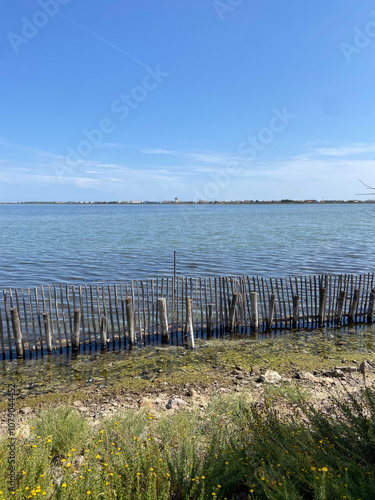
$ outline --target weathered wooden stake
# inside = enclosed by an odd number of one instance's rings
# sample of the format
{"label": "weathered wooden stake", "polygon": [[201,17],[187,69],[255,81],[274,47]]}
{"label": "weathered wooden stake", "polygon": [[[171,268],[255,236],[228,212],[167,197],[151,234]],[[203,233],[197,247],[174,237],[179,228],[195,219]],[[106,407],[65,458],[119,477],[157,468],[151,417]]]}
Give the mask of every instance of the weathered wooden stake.
{"label": "weathered wooden stake", "polygon": [[186,314],[187,320],[186,329],[188,336],[190,340],[190,345],[191,349],[195,349],[194,338],[193,324],[192,315],[192,310],[190,297],[186,297]]}
{"label": "weathered wooden stake", "polygon": [[276,300],[275,294],[272,293],[270,296],[269,305],[269,315],[268,315],[266,323],[267,329],[270,329],[272,325],[275,307],[275,298]]}
{"label": "weathered wooden stake", "polygon": [[321,327],[324,325],[325,317],[326,303],[327,295],[327,291],[325,287],[321,287],[320,289],[319,302],[319,312],[318,317],[319,327]]}
{"label": "weathered wooden stake", "polygon": [[367,321],[370,323],[374,322],[373,321],[374,310],[375,300],[375,289],[373,288],[372,287],[369,298],[369,302],[367,314]]}
{"label": "weathered wooden stake", "polygon": [[168,343],[169,341],[169,332],[168,321],[167,308],[166,299],[164,298],[158,298],[158,304],[159,320],[161,329],[161,333],[162,343]]}
{"label": "weathered wooden stake", "polygon": [[72,333],[71,340],[73,352],[79,350],[80,334],[80,333],[81,311],[79,309],[75,309],[74,312],[74,327]]}
{"label": "weathered wooden stake", "polygon": [[176,283],[177,267],[177,262],[176,251],[174,251],[174,282]]}
{"label": "weathered wooden stake", "polygon": [[337,303],[336,320],[338,325],[341,325],[342,320],[344,303],[346,294],[345,291],[346,290],[341,290],[338,298]]}
{"label": "weathered wooden stake", "polygon": [[100,331],[101,349],[103,350],[107,348],[107,320],[106,316],[102,316],[100,326]]}
{"label": "weathered wooden stake", "polygon": [[250,292],[250,304],[251,308],[250,323],[251,329],[258,330],[259,326],[258,308],[257,299],[257,292]]}
{"label": "weathered wooden stake", "polygon": [[235,321],[236,305],[238,301],[239,294],[238,293],[234,293],[230,307],[229,318],[229,327],[230,331],[233,331],[235,325]]}
{"label": "weathered wooden stake", "polygon": [[49,321],[49,317],[48,313],[43,313],[44,328],[45,330],[46,338],[47,350],[50,354],[52,351],[52,343],[50,327]]}
{"label": "weathered wooden stake", "polygon": [[15,339],[16,354],[18,358],[22,358],[24,354],[23,341],[23,340],[20,321],[19,314],[17,308],[11,308],[11,319],[14,337]]}
{"label": "weathered wooden stake", "polygon": [[130,297],[126,297],[126,311],[128,330],[128,336],[129,346],[133,346],[135,341],[134,320],[134,316],[132,304],[132,298]]}
{"label": "weathered wooden stake", "polygon": [[207,335],[208,337],[212,337],[213,331],[213,304],[208,304],[208,312],[207,331]]}
{"label": "weathered wooden stake", "polygon": [[295,328],[296,328],[299,314],[299,295],[297,294],[293,296],[293,310],[292,327]]}
{"label": "weathered wooden stake", "polygon": [[5,288],[3,291],[3,297],[5,313],[6,326],[7,328],[8,339],[10,339],[10,323],[8,310],[7,301],[7,296]]}
{"label": "weathered wooden stake", "polygon": [[360,291],[357,287],[354,291],[352,300],[350,304],[348,318],[348,322],[349,324],[353,323],[355,319],[355,315],[358,305],[360,293]]}
{"label": "weathered wooden stake", "polygon": [[5,353],[4,336],[2,320],[1,309],[0,307],[0,338],[2,351],[1,354],[4,355]]}

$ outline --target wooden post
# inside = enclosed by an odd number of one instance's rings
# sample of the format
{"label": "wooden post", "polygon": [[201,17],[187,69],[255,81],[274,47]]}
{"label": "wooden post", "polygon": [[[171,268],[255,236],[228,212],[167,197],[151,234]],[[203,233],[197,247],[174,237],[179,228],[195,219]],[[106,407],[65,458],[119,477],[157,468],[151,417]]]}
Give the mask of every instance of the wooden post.
{"label": "wooden post", "polygon": [[75,309],[74,312],[74,327],[72,333],[71,340],[73,351],[75,351],[79,350],[80,336],[80,328],[81,316],[81,312],[79,309]]}
{"label": "wooden post", "polygon": [[51,335],[55,345],[56,347],[56,337],[54,329],[53,314],[52,304],[51,289],[49,284],[48,287],[48,298],[49,310],[51,331]]}
{"label": "wooden post", "polygon": [[212,337],[213,331],[213,304],[211,303],[212,304],[208,304],[208,313],[207,330],[207,337]]}
{"label": "wooden post", "polygon": [[176,284],[176,278],[177,262],[176,251],[174,251],[174,281]]}
{"label": "wooden post", "polygon": [[360,289],[356,288],[355,287],[352,300],[350,304],[348,318],[348,322],[349,324],[353,323],[355,319],[355,315],[358,305],[360,293]]}
{"label": "wooden post", "polygon": [[43,313],[44,329],[45,329],[46,339],[47,349],[48,353],[51,353],[52,351],[52,343],[50,327],[49,321],[49,317],[48,313]]}
{"label": "wooden post", "polygon": [[250,323],[251,329],[258,330],[259,326],[258,308],[257,299],[257,292],[250,292],[250,302],[251,310]]}
{"label": "wooden post", "polygon": [[338,298],[337,303],[336,320],[338,325],[341,325],[343,313],[344,302],[346,293],[345,294],[345,290],[341,290]]}
{"label": "wooden post", "polygon": [[[287,328],[288,321],[287,319],[286,304],[285,300],[283,282],[283,278],[280,278],[281,292],[282,296],[282,300],[284,311],[284,320],[285,328]],[[289,318],[290,316],[290,311],[289,294],[287,294],[287,296],[288,300],[287,300],[289,311]],[[282,320],[281,322],[281,327],[282,325]],[[287,293],[287,289],[286,287],[286,291]]]}
{"label": "wooden post", "polygon": [[11,308],[11,319],[14,337],[15,340],[16,354],[18,358],[22,358],[24,355],[23,340],[19,315],[17,308],[12,307],[14,308]]}
{"label": "wooden post", "polygon": [[161,329],[161,333],[162,343],[167,343],[169,342],[168,321],[167,309],[166,300],[165,298],[158,298],[158,303],[159,321]]}
{"label": "wooden post", "polygon": [[[66,290],[65,288],[66,293],[67,307],[68,311],[69,321],[71,332],[73,332],[72,323],[71,309],[70,305],[69,292],[69,286],[70,285],[66,284]],[[37,290],[35,287],[35,291],[36,299],[37,301]],[[38,318],[39,316],[39,311],[38,313]],[[37,308],[38,310],[38,306],[37,304]],[[37,303],[38,305],[38,300]]]}
{"label": "wooden post", "polygon": [[145,346],[146,344],[146,334],[148,331],[146,313],[146,307],[145,296],[144,285],[143,281],[141,281],[142,299],[143,317],[144,338]]}
{"label": "wooden post", "polygon": [[111,289],[111,285],[109,285],[107,286],[108,292],[108,300],[110,316],[111,324],[111,330],[113,338],[114,338],[114,333],[115,329],[114,326],[113,311],[112,304]]}
{"label": "wooden post", "polygon": [[6,355],[5,354],[4,336],[3,327],[1,311],[1,306],[0,308],[0,336],[2,352],[2,356]]}
{"label": "wooden post", "polygon": [[[121,299],[122,313],[122,326],[124,334],[125,335],[123,336],[126,337],[125,332],[125,299]],[[126,341],[124,337],[124,339],[126,343]]]}
{"label": "wooden post", "polygon": [[321,287],[320,289],[319,302],[319,312],[318,319],[319,327],[321,327],[324,325],[325,315],[326,303],[327,295],[327,291],[325,287]]}
{"label": "wooden post", "polygon": [[270,329],[272,325],[274,313],[275,305],[275,294],[272,293],[270,296],[269,305],[269,314],[267,318],[267,329]]}
{"label": "wooden post", "polygon": [[37,287],[34,287],[35,301],[36,309],[37,313],[37,317],[39,329],[39,334],[40,346],[43,353],[43,344],[42,331],[41,320],[41,316],[39,308],[39,304],[38,293]]}
{"label": "wooden post", "polygon": [[[3,295],[5,314],[5,318],[6,322],[8,339],[10,339],[10,327],[8,310],[7,301],[7,296],[5,288],[3,291]],[[31,302],[30,303],[31,305]]]}
{"label": "wooden post", "polygon": [[134,317],[132,303],[132,298],[130,297],[126,297],[126,312],[127,320],[128,332],[128,336],[129,346],[133,346],[135,341],[134,321]]}
{"label": "wooden post", "polygon": [[106,316],[102,316],[100,326],[100,331],[101,349],[103,350],[107,348],[107,320]]}
{"label": "wooden post", "polygon": [[[94,301],[93,291],[93,287],[94,286],[90,285],[90,298],[91,318],[93,333],[96,340],[96,332],[97,332],[95,320]],[[85,285],[86,295],[87,304],[87,308],[89,308],[89,304],[88,299],[89,301],[88,294],[87,285]],[[89,341],[91,344],[91,331],[89,327]]]}
{"label": "wooden post", "polygon": [[191,349],[195,349],[194,338],[193,324],[192,317],[192,310],[190,297],[186,297],[186,316],[187,320],[186,329],[188,336],[190,340],[190,345]]}
{"label": "wooden post", "polygon": [[[83,333],[85,331],[84,314],[83,298],[82,293],[82,287],[80,284],[78,289],[79,293],[79,298],[80,308],[82,312],[81,320],[82,324],[82,329]],[[87,330],[88,332],[89,330],[89,326]],[[53,322],[52,323],[53,325]]]}
{"label": "wooden post", "polygon": [[234,293],[230,307],[229,316],[229,328],[232,333],[233,330],[235,325],[235,321],[236,305],[238,301],[238,297],[239,295],[238,293]]}
{"label": "wooden post", "polygon": [[[201,336],[202,334],[204,325],[202,324],[204,323],[203,316],[203,303],[202,286],[202,282],[201,278],[199,278],[199,282],[200,298],[200,303],[201,321]],[[197,300],[198,302],[198,297]]]}
{"label": "wooden post", "polygon": [[371,323],[373,322],[373,318],[375,299],[375,289],[373,288],[372,287],[369,298],[369,303],[367,313],[367,322]]}
{"label": "wooden post", "polygon": [[243,318],[244,324],[241,326],[244,326],[246,329],[247,321],[247,302],[246,283],[245,276],[243,276],[242,281],[242,293],[243,313]]}
{"label": "wooden post", "polygon": [[243,298],[241,293],[238,293],[238,300],[237,309],[238,313],[237,320],[237,326],[242,327],[244,324],[244,313],[243,302]]}
{"label": "wooden post", "polygon": [[292,327],[295,328],[296,328],[299,314],[299,295],[297,294],[293,296],[293,310]]}
{"label": "wooden post", "polygon": [[116,318],[117,324],[117,329],[119,333],[120,331],[120,325],[119,316],[118,299],[118,291],[116,283],[114,286],[115,305]]}
{"label": "wooden post", "polygon": [[136,280],[137,301],[138,317],[138,328],[141,344],[142,342],[143,337],[142,326],[142,322],[140,304],[140,297],[138,280]]}

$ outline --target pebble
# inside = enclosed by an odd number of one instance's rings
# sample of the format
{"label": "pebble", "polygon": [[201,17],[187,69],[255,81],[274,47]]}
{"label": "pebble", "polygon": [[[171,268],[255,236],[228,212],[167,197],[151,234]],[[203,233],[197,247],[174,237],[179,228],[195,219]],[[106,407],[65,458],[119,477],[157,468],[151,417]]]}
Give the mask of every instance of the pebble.
{"label": "pebble", "polygon": [[32,409],[29,407],[25,407],[19,410],[20,414],[27,414],[32,413]]}
{"label": "pebble", "polygon": [[280,382],[282,378],[278,372],[271,370],[267,370],[264,374],[260,376],[260,381],[264,383],[270,384],[274,384]]}

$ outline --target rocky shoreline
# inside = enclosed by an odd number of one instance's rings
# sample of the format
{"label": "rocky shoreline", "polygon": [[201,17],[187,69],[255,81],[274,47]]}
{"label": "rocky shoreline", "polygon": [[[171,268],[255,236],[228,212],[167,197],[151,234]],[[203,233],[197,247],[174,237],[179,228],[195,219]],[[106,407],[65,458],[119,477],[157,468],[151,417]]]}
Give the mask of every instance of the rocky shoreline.
{"label": "rocky shoreline", "polygon": [[[213,381],[200,384],[188,383],[182,385],[165,382],[155,387],[151,386],[142,391],[114,390],[109,386],[101,388],[87,388],[86,398],[72,396],[71,401],[61,403],[73,405],[82,416],[87,417],[94,427],[99,425],[101,419],[119,412],[147,410],[157,417],[164,412],[190,411],[194,407],[198,407],[203,413],[212,397],[224,394],[243,394],[249,402],[264,405],[266,400],[272,403],[278,412],[285,413],[298,406],[302,401],[306,401],[319,411],[329,415],[332,411],[335,397],[347,399],[349,395],[357,393],[365,387],[375,388],[375,360],[373,356],[359,362],[355,360],[349,364],[343,362],[328,369],[307,371],[294,368],[282,374],[274,370],[252,366],[250,370],[238,366],[222,375],[219,382]],[[35,406],[21,406],[18,401],[17,417],[19,434],[23,437],[27,437],[29,430],[28,422],[39,414],[48,404],[39,403]],[[7,429],[7,412],[1,412],[0,417],[0,434],[5,434]]]}

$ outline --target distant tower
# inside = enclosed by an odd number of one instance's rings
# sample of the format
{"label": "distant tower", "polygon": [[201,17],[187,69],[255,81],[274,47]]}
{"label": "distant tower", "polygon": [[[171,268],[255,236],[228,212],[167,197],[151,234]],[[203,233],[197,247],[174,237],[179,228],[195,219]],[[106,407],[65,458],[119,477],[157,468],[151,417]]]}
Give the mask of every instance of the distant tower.
{"label": "distant tower", "polygon": [[179,202],[179,199],[176,197],[175,196],[174,202],[177,203]]}

